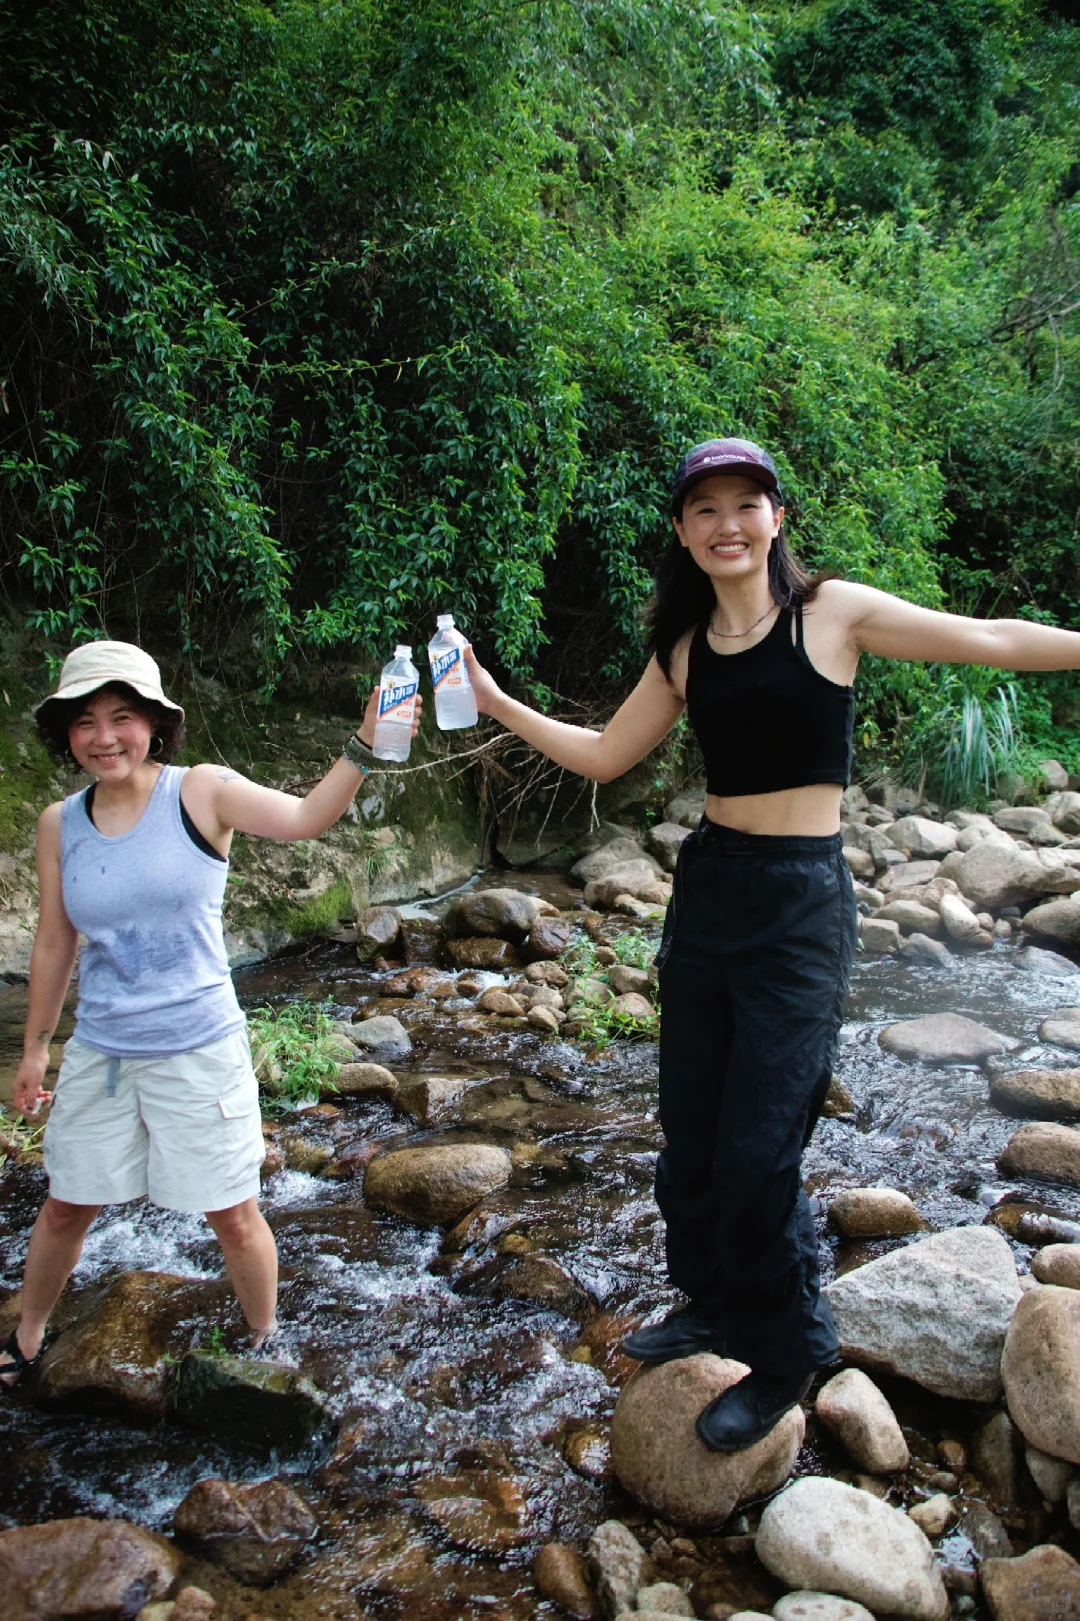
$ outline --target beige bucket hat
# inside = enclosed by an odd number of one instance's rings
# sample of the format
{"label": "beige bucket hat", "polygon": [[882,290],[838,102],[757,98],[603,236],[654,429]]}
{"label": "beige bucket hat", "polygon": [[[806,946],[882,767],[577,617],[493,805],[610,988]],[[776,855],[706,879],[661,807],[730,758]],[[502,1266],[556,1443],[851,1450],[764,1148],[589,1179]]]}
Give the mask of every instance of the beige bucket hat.
{"label": "beige bucket hat", "polygon": [[125,684],[141,696],[175,712],[183,719],[185,710],[164,695],[157,663],[138,646],[121,641],[95,640],[76,647],[64,661],[56,690],[35,707],[35,713],[39,713],[53,702],[80,698],[109,683],[118,682]]}

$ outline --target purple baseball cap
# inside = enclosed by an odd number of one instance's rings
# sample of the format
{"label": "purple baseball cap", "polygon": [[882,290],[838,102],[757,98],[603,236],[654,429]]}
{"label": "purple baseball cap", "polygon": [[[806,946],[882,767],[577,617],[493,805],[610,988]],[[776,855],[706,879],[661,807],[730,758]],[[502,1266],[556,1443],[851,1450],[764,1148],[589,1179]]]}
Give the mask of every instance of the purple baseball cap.
{"label": "purple baseball cap", "polygon": [[766,488],[780,493],[780,486],[775,465],[770,455],[758,445],[744,439],[731,437],[704,441],[693,447],[679,462],[674,479],[672,493],[672,507],[677,510],[690,486],[702,478],[716,473],[740,472],[762,484]]}

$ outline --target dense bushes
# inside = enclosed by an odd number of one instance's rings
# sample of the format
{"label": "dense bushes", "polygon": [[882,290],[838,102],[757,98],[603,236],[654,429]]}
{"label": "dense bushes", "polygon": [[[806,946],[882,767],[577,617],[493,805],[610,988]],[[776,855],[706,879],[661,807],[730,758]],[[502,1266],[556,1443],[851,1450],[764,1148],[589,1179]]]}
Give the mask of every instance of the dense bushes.
{"label": "dense bushes", "polygon": [[[608,702],[641,660],[636,611],[663,539],[666,481],[679,448],[710,431],[741,431],[771,443],[784,469],[795,540],[809,559],[926,601],[1076,622],[1077,268],[1077,29],[1026,0],[828,0],[771,9],[678,0],[613,0],[504,6],[440,0],[158,0],[91,0],[59,9],[13,0],[0,16],[4,152],[0,174],[2,560],[10,599],[55,649],[102,629],[172,638],[211,666],[226,654],[271,685],[290,661],[345,654],[371,660],[450,604],[510,674],[579,702]],[[903,747],[938,703],[933,671],[868,670],[862,746],[878,756]],[[1037,731],[1064,715],[1072,688],[1060,678],[1020,704]]]}

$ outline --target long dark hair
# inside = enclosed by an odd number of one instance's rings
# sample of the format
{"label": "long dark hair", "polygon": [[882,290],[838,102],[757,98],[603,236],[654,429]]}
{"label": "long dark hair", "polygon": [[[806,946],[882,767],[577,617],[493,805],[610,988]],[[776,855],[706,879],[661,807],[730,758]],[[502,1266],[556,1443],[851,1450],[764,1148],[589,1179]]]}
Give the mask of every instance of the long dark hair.
{"label": "long dark hair", "polygon": [[[642,612],[648,649],[655,657],[667,680],[671,680],[671,661],[675,647],[684,634],[708,619],[717,603],[711,579],[698,565],[676,535],[661,558],[656,571],[654,590]],[[781,608],[789,609],[812,601],[825,575],[809,576],[790,549],[782,525],[772,543],[768,559],[768,578],[772,597]],[[765,490],[775,513],[782,503],[774,491]]]}

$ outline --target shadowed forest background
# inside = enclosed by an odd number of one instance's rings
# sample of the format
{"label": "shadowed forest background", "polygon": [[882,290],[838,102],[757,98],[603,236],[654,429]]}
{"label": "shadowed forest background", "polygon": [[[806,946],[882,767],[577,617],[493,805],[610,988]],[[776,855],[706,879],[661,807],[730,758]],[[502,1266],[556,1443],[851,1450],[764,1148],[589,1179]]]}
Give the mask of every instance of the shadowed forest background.
{"label": "shadowed forest background", "polygon": [[[0,13],[0,551],[7,616],[54,662],[75,640],[107,632],[261,693],[380,664],[396,640],[425,641],[436,610],[452,609],[501,676],[563,713],[606,714],[641,669],[638,612],[666,534],[672,464],[686,444],[711,434],[743,433],[772,447],[781,467],[794,543],[805,561],[936,606],[1080,626],[1077,453],[1080,442],[1080,7],[1020,0],[828,0],[751,7],[694,0],[293,0],[86,0],[61,6],[9,0]],[[1072,675],[1038,677],[867,664],[861,680],[860,765],[935,772],[965,712],[1020,732],[1019,764],[1051,754],[1080,772],[1080,689]]]}

